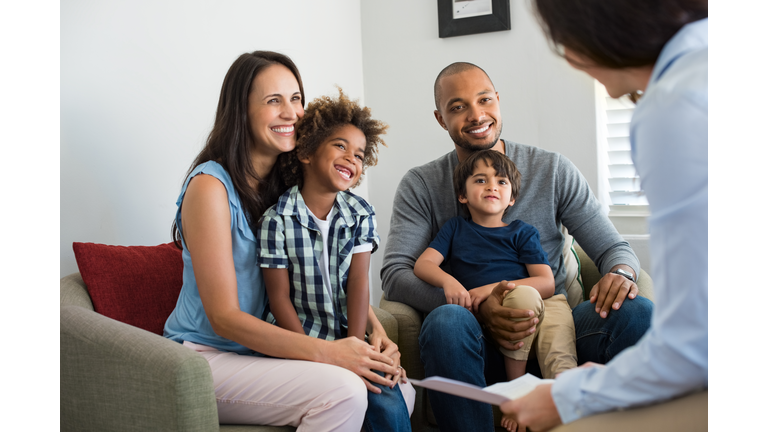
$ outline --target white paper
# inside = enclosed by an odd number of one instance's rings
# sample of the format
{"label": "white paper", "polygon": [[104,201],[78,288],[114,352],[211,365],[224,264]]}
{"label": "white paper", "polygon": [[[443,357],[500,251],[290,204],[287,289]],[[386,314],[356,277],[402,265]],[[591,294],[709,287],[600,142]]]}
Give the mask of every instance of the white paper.
{"label": "white paper", "polygon": [[525,374],[523,376],[508,382],[502,382],[494,384],[483,389],[485,391],[501,395],[511,400],[519,398],[529,393],[538,385],[555,382],[551,379],[541,379],[530,374]]}
{"label": "white paper", "polygon": [[436,376],[427,378],[423,380],[419,380],[408,378],[409,381],[418,386],[495,405],[501,405],[503,402],[521,397],[533,390],[537,385],[553,382],[555,380],[548,379],[544,380],[529,374],[525,375],[509,382],[498,383],[488,387],[483,388],[470,384],[446,378]]}

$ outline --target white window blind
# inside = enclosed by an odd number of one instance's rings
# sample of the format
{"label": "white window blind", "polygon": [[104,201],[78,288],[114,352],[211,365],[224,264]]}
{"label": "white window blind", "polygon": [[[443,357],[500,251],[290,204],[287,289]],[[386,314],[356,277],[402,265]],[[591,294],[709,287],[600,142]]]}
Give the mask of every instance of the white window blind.
{"label": "white window blind", "polygon": [[631,151],[629,137],[629,128],[631,119],[635,106],[626,96],[616,99],[610,97],[602,84],[596,83],[596,89],[598,120],[598,138],[601,145],[599,146],[601,155],[599,159],[603,179],[600,183],[607,188],[607,193],[601,193],[601,201],[610,206],[610,211],[642,211],[647,209],[648,202],[641,188],[641,184],[631,158]]}

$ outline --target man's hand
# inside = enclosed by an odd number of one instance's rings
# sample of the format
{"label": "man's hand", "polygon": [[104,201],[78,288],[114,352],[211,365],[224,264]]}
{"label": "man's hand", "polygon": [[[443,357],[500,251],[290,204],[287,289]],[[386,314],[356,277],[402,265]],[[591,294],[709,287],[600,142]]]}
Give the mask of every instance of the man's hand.
{"label": "man's hand", "polygon": [[[596,305],[595,311],[603,318],[606,318],[611,309],[618,311],[626,298],[633,299],[637,296],[638,290],[638,286],[633,282],[623,276],[613,273],[608,273],[602,277],[598,283],[591,288],[590,295],[590,302]],[[622,265],[618,265],[611,269],[621,268],[633,274],[633,270],[627,266]]]}
{"label": "man's hand", "polygon": [[[530,310],[505,308],[502,304],[503,298],[507,291],[514,289],[515,285],[506,281],[502,281],[496,286],[488,297],[480,306],[479,312],[476,316],[480,322],[484,324],[496,342],[502,347],[509,350],[519,350],[524,344],[521,340],[535,332],[535,326],[538,322],[538,318],[534,318],[534,312]],[[514,321],[514,319],[524,319],[521,321]],[[511,341],[519,341],[514,343]]]}
{"label": "man's hand", "polygon": [[529,430],[538,431],[547,431],[563,423],[562,422],[551,394],[551,390],[552,384],[543,384],[538,386],[531,392],[521,398],[504,402],[500,407],[505,418],[510,418],[516,422],[518,430],[523,430],[527,427]]}

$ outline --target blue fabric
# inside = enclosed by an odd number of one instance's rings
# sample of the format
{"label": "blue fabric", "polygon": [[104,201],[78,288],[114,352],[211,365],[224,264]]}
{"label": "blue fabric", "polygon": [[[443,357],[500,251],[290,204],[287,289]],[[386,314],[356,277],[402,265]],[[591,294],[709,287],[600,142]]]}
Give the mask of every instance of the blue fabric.
{"label": "blue fabric", "polygon": [[572,314],[574,319],[578,365],[590,362],[605,364],[623,350],[636,344],[646,332],[649,327],[654,306],[653,302],[643,297],[636,297],[635,299],[625,301],[619,311],[613,311],[605,318],[594,312],[594,304],[587,302],[582,302],[573,309]]}
{"label": "blue fabric", "polygon": [[505,227],[486,228],[464,217],[454,217],[445,223],[429,246],[441,253],[450,265],[450,272],[467,290],[504,280],[513,281],[529,277],[526,264],[550,264],[541,246],[536,228],[519,220],[515,220]]}
{"label": "blue fabric", "polygon": [[[347,191],[338,192],[334,206],[337,211],[333,213],[328,235],[329,244],[324,246],[320,230],[310,215],[298,187],[294,186],[283,194],[275,205],[266,211],[259,225],[258,234],[259,252],[258,265],[263,268],[287,268],[292,282],[290,294],[299,319],[307,335],[328,340],[347,337],[347,314],[346,285],[354,247],[369,243],[373,244],[373,252],[377,249],[380,240],[377,233],[374,209],[363,199]],[[333,297],[329,298],[323,282],[320,264],[324,247],[328,248],[330,284],[333,290]]]}
{"label": "blue fabric", "polygon": [[[368,406],[363,423],[363,427],[366,432],[386,432],[411,431],[410,419],[408,412],[408,408],[401,391],[397,386],[391,388],[374,383],[371,383],[383,391],[379,394],[368,391]],[[377,371],[377,373],[382,376],[385,374]]]}
{"label": "blue fabric", "polygon": [[[483,387],[507,380],[503,357],[490,336],[486,336],[477,320],[472,313],[458,305],[444,305],[435,309],[425,318],[419,338],[421,358],[425,368],[425,376],[442,376]],[[627,300],[620,310],[611,312],[607,319],[599,318],[590,303],[583,303],[574,310],[577,338],[576,344],[580,363],[612,357],[637,342],[647,328],[652,308],[652,301],[639,297],[634,300]],[[443,393],[427,390],[440,432],[457,431],[494,431],[492,410],[490,405]]]}
{"label": "blue fabric", "polygon": [[[222,166],[212,160],[195,167],[184,183],[177,202],[176,224],[179,228],[183,228],[181,217],[182,202],[190,180],[197,175],[209,175],[219,180],[225,187],[228,195],[231,221],[232,249],[238,289],[238,299],[241,310],[261,319],[265,319],[266,307],[266,293],[260,268],[255,265],[257,252],[255,237],[249,224],[239,197],[229,175]],[[184,267],[183,272],[183,285],[175,308],[165,323],[164,336],[180,343],[188,341],[213,347],[219,350],[235,352],[239,354],[262,355],[234,342],[219,336],[214,332],[204,310],[196,281],[188,248],[182,238],[183,251],[182,255]]]}
{"label": "blue fabric", "polygon": [[561,417],[566,423],[591,414],[661,401],[708,387],[708,19],[684,26],[664,47],[654,67],[649,85],[637,106],[629,128],[633,158],[650,206],[649,231],[656,304],[649,331],[636,346],[617,355],[606,367],[574,370],[563,373],[553,386],[552,394]]}

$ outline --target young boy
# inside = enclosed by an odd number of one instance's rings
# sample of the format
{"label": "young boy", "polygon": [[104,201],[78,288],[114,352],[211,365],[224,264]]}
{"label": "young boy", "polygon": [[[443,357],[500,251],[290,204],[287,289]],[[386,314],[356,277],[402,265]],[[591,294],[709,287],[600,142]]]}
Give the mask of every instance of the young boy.
{"label": "young boy", "polygon": [[[366,201],[347,190],[358,184],[365,168],[376,164],[378,144],[385,145],[380,136],[388,128],[383,122],[372,119],[369,110],[348,99],[340,89],[339,98],[321,97],[309,104],[304,115],[296,125],[297,142],[295,150],[285,155],[280,167],[288,185],[294,185],[280,197],[277,204],[265,212],[258,231],[259,253],[258,261],[263,270],[271,315],[268,319],[285,329],[328,340],[355,337],[365,341],[369,313],[374,314],[369,306],[368,273],[371,253],[377,249],[379,241],[374,210]],[[376,385],[382,392],[378,394],[368,391],[369,404],[364,424],[366,430],[410,431],[410,420],[415,392],[411,384],[402,381],[393,389]]]}
{"label": "young boy", "polygon": [[[551,297],[555,290],[555,282],[546,253],[542,250],[537,229],[517,219],[508,225],[501,220],[506,210],[514,204],[520,188],[520,175],[511,159],[494,150],[484,150],[472,154],[455,169],[454,176],[454,188],[461,203],[465,205],[471,218],[455,217],[446,222],[430,245],[416,261],[414,273],[425,282],[444,289],[447,303],[459,305],[475,312],[497,284],[503,280],[514,282],[515,288],[507,292],[503,303],[505,307],[533,310],[541,322],[544,318],[544,299]],[[522,340],[523,347],[513,352],[502,348],[508,379],[512,380],[524,375],[528,356],[538,334],[538,326],[536,332]],[[561,371],[576,367],[575,333],[570,346],[557,348],[570,354],[558,356],[556,369]],[[439,268],[446,258],[449,262],[452,275]]]}

